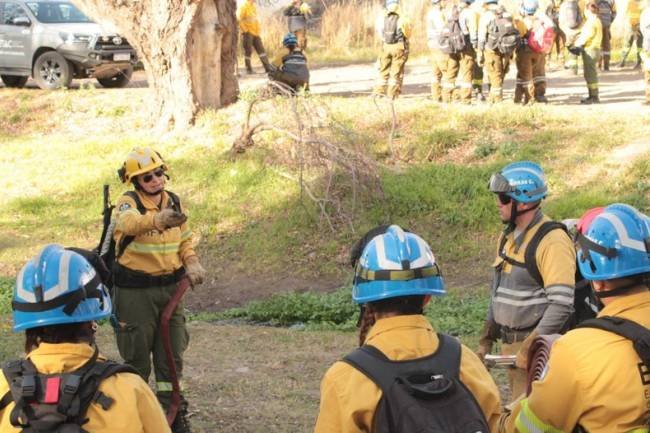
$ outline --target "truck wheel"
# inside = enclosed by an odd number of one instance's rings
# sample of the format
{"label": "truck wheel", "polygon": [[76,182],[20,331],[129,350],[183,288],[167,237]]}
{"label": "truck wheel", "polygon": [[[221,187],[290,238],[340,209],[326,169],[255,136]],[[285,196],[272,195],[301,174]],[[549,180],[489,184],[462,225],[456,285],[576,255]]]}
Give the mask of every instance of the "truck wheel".
{"label": "truck wheel", "polygon": [[129,66],[128,68],[118,72],[115,76],[106,78],[98,78],[97,80],[103,87],[108,88],[121,88],[126,86],[130,81],[133,71],[133,67]]}
{"label": "truck wheel", "polygon": [[29,77],[22,76],[8,75],[0,75],[2,81],[6,87],[15,88],[23,88],[26,83]]}
{"label": "truck wheel", "polygon": [[69,87],[72,79],[73,69],[71,65],[62,55],[55,51],[49,51],[40,55],[35,61],[33,69],[33,78],[40,89],[49,90],[65,87]]}

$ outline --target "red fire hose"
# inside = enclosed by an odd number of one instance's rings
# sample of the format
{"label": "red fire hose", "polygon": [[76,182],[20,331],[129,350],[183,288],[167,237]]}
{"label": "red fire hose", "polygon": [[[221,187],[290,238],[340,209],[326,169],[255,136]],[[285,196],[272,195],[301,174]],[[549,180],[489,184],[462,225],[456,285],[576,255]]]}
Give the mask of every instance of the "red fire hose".
{"label": "red fire hose", "polygon": [[550,335],[542,335],[535,338],[530,347],[528,353],[528,359],[527,372],[528,376],[527,381],[527,388],[526,392],[528,396],[532,389],[532,383],[543,378],[548,361],[550,357],[551,348],[555,340],[556,340],[561,336],[558,334],[554,334]]}
{"label": "red fire hose", "polygon": [[160,328],[165,355],[170,372],[170,377],[172,385],[172,389],[171,402],[167,410],[166,416],[168,424],[171,426],[175,419],[180,405],[180,386],[177,373],[176,364],[174,360],[169,329],[169,322],[172,316],[187,290],[191,287],[191,283],[188,277],[184,276],[177,284],[176,290],[164,309],[161,317]]}

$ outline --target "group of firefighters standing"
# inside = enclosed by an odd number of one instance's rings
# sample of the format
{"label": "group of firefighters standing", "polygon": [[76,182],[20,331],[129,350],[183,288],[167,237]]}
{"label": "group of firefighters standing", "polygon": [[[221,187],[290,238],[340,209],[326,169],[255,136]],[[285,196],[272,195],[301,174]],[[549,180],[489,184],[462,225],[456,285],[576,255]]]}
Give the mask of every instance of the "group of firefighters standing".
{"label": "group of firefighters standing", "polygon": [[[577,0],[566,0],[542,8],[538,0],[522,0],[518,11],[510,12],[496,0],[431,0],[431,7],[426,17],[427,40],[431,56],[431,98],[437,102],[471,102],[474,94],[477,99],[484,100],[483,89],[484,70],[487,76],[489,102],[495,103],[503,101],[503,83],[514,55],[517,72],[514,96],[514,103],[546,102],[546,59],[554,45],[564,59],[563,44],[570,54],[566,67],[577,67],[577,57],[582,57],[588,94],[580,103],[589,104],[599,102],[598,81],[598,66],[604,71],[609,71],[611,54],[611,25],[616,15],[615,0],[591,0],[583,5]],[[399,0],[386,0],[384,17],[377,26],[383,42],[379,63],[379,78],[374,92],[394,98],[400,94],[412,31],[412,22],[402,13]],[[650,7],[642,12],[644,0],[628,0],[626,11],[626,47],[620,66],[624,65],[633,43],[637,44],[635,69],[644,64],[646,86],[646,101],[650,103],[650,52],[643,51],[643,47],[650,47]]]}

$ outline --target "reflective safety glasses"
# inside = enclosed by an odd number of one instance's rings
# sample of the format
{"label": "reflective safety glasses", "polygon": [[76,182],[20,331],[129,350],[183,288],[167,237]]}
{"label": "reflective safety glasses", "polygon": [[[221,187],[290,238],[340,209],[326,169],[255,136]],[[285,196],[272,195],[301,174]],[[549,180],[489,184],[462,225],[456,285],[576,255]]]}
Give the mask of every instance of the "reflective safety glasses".
{"label": "reflective safety glasses", "polygon": [[488,187],[491,192],[496,193],[504,193],[513,192],[517,189],[510,184],[507,178],[500,173],[494,173],[491,177],[489,181]]}
{"label": "reflective safety glasses", "polygon": [[499,202],[503,205],[506,205],[512,202],[512,198],[506,194],[502,193],[499,193],[497,194]]}
{"label": "reflective safety glasses", "polygon": [[154,176],[154,175],[158,178],[163,177],[165,173],[164,174],[164,170],[160,169],[158,169],[150,173],[143,175],[141,179],[143,183],[149,183],[153,180]]}

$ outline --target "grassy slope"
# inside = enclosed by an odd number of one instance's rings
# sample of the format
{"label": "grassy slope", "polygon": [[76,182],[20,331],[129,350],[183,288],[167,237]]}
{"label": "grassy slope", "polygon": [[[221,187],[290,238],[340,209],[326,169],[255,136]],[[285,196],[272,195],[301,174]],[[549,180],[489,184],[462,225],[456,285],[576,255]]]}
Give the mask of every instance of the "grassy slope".
{"label": "grassy slope", "polygon": [[[172,188],[182,194],[190,205],[193,225],[202,234],[202,249],[215,263],[214,271],[223,271],[226,262],[231,272],[250,272],[250,263],[269,272],[286,272],[305,276],[326,274],[342,275],[347,249],[356,236],[345,226],[333,234],[306,216],[304,207],[298,205],[299,188],[276,173],[273,147],[284,139],[268,133],[254,148],[233,160],[228,152],[236,124],[241,121],[241,104],[218,113],[206,113],[192,131],[157,138],[139,126],[147,123],[140,106],[146,103],[147,89],[133,89],[123,93],[89,90],[43,93],[34,90],[6,91],[15,97],[0,101],[0,171],[11,174],[0,177],[0,226],[0,276],[10,279],[22,262],[46,242],[92,246],[101,230],[101,184],[110,183],[115,197],[122,190],[114,173],[125,153],[135,145],[155,145],[171,163]],[[514,108],[508,105],[497,107],[440,107],[421,99],[401,99],[397,106],[400,125],[395,145],[400,161],[388,156],[386,140],[391,125],[384,106],[380,112],[369,99],[319,98],[339,127],[338,134],[356,142],[381,163],[385,199],[369,202],[356,220],[357,233],[387,219],[414,229],[430,241],[450,279],[462,282],[462,273],[491,252],[493,238],[499,227],[492,198],[484,189],[489,173],[510,160],[529,159],[540,161],[547,171],[552,195],[544,206],[555,218],[576,217],[587,207],[623,200],[647,210],[649,154],[640,152],[630,160],[619,149],[650,132],[647,114],[636,116],[608,112],[610,127],[606,130],[598,125],[603,113],[598,110],[570,112],[562,107]],[[267,113],[278,125],[288,120]],[[309,214],[316,214],[309,204]]]}

